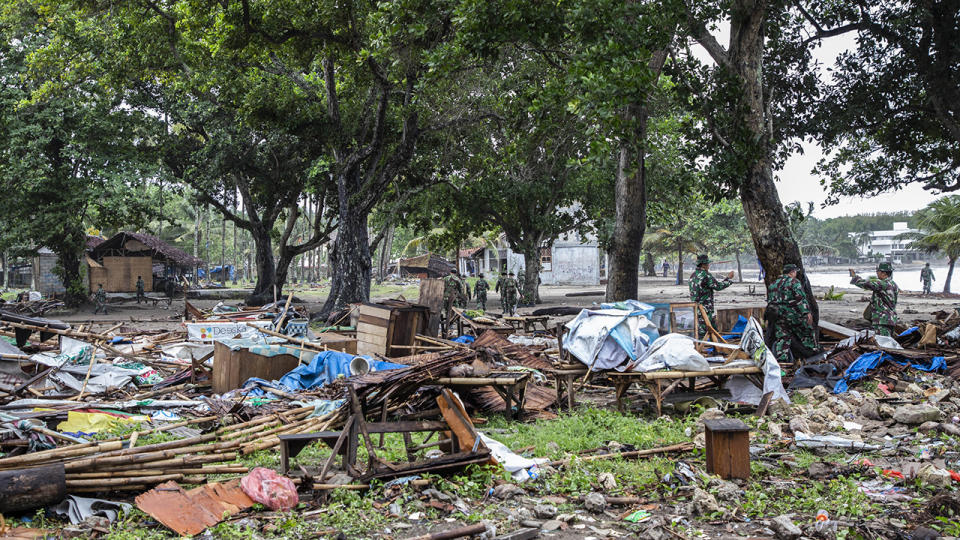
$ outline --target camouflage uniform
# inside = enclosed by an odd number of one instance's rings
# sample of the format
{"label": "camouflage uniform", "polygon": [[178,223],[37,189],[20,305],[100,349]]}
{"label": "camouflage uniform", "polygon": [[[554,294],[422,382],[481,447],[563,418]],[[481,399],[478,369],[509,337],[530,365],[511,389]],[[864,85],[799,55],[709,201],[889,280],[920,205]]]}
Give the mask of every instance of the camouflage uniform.
{"label": "camouflage uniform", "polygon": [[489,289],[489,284],[482,276],[475,285],[474,290],[474,294],[477,304],[478,309],[486,310],[487,293]]}
{"label": "camouflage uniform", "polygon": [[459,300],[462,295],[462,282],[456,274],[451,274],[443,278],[444,285],[443,304],[443,312],[445,316],[445,320],[449,322],[452,316],[452,307],[458,304]]}
{"label": "camouflage uniform", "polygon": [[923,284],[923,294],[930,294],[931,292],[932,282],[935,278],[931,268],[930,269],[929,264],[921,270],[921,277]]}
{"label": "camouflage uniform", "polygon": [[768,303],[769,317],[773,322],[774,340],[772,349],[774,354],[779,362],[789,362],[791,346],[796,339],[805,347],[813,350],[817,349],[813,329],[808,320],[810,312],[809,303],[800,281],[786,273],[769,286],[768,293]]}
{"label": "camouflage uniform", "polygon": [[101,311],[105,314],[107,314],[106,299],[106,293],[102,287],[99,287],[95,293],[94,297],[95,305],[95,315]]}
{"label": "camouflage uniform", "polygon": [[461,286],[461,290],[460,294],[457,299],[456,305],[458,308],[465,309],[468,301],[471,296],[471,290],[469,285],[465,279],[461,276],[457,276],[460,282]]}
{"label": "camouflage uniform", "polygon": [[518,284],[515,278],[511,277],[507,277],[504,281],[503,290],[504,303],[505,307],[504,314],[515,315],[518,299]]}
{"label": "camouflage uniform", "polygon": [[[889,275],[886,279],[867,280],[858,275],[854,275],[850,283],[862,289],[872,291],[870,306],[871,315],[869,319],[874,329],[878,335],[889,336],[893,335],[894,326],[898,320],[898,316],[896,312],[896,306],[899,292],[899,288]],[[882,266],[885,264],[893,271],[888,263],[881,263],[880,271],[888,271]]]}
{"label": "camouflage uniform", "polygon": [[[730,286],[732,282],[726,278],[722,281],[718,281],[708,270],[698,268],[691,276],[689,280],[689,288],[691,301],[702,305],[707,314],[712,327],[716,328],[716,323],[714,301],[714,291],[722,290]],[[702,338],[706,333],[706,327],[698,309],[697,314],[699,323],[698,326],[698,338]],[[698,259],[698,265],[703,264],[706,259],[702,257]]]}
{"label": "camouflage uniform", "polygon": [[524,295],[525,293],[525,288],[526,280],[525,271],[521,271],[517,276],[516,279],[518,293],[517,294],[517,299],[514,303],[514,307],[520,303],[525,303],[527,299]]}
{"label": "camouflage uniform", "polygon": [[140,304],[141,300],[145,301],[145,284],[142,278],[138,277],[138,279],[136,283],[136,287],[137,303]]}

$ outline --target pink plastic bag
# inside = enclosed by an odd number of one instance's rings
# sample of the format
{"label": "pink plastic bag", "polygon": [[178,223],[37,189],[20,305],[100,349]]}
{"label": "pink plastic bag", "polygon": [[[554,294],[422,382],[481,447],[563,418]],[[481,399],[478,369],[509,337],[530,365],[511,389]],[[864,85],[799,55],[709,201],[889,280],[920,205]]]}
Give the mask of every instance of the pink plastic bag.
{"label": "pink plastic bag", "polygon": [[273,470],[261,467],[257,467],[240,481],[241,488],[253,501],[263,504],[273,510],[289,510],[299,503],[296,487],[290,478],[279,475]]}

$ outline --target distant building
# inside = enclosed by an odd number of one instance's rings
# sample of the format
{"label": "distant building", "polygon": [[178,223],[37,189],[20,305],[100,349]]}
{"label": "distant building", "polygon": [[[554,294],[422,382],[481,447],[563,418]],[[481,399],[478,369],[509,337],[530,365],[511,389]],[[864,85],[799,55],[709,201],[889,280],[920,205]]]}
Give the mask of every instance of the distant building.
{"label": "distant building", "polygon": [[[541,269],[540,276],[541,283],[545,285],[579,285],[589,286],[604,284],[607,278],[607,254],[599,248],[596,237],[592,235],[582,238],[575,231],[559,237],[550,247],[541,247],[539,252]],[[497,251],[490,248],[475,248],[468,250],[461,250],[459,261],[461,271],[468,275],[475,275],[479,272],[485,272],[488,278],[494,274],[512,271],[516,273],[524,272],[525,266],[523,254],[515,252],[510,248],[503,235],[496,240]]]}
{"label": "distant building", "polygon": [[135,292],[137,277],[143,277],[146,290],[154,290],[154,283],[169,279],[176,281],[181,276],[192,275],[195,270],[203,261],[149,234],[125,231],[101,242],[89,252],[86,259],[90,289],[95,290],[98,283],[102,283],[106,292]]}
{"label": "distant building", "polygon": [[860,258],[874,258],[879,256],[894,262],[908,262],[920,258],[922,253],[910,247],[911,240],[901,237],[906,234],[918,232],[918,229],[910,229],[907,222],[895,222],[891,230],[870,231],[868,240],[857,245]]}

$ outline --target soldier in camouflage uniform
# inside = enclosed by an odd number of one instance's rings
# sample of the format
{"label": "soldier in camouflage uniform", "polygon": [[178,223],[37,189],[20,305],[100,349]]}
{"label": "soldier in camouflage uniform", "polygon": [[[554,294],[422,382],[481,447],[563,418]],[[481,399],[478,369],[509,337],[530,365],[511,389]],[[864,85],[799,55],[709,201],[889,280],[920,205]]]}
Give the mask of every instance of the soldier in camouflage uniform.
{"label": "soldier in camouflage uniform", "polygon": [[923,283],[923,294],[931,294],[932,281],[936,279],[930,267],[929,261],[921,271],[921,279]]}
{"label": "soldier in camouflage uniform", "polygon": [[525,274],[525,270],[518,272],[516,279],[518,293],[517,296],[517,300],[515,303],[514,308],[518,304],[526,302],[525,291],[526,278]]}
{"label": "soldier in camouflage uniform", "polygon": [[896,309],[899,292],[899,288],[892,278],[892,264],[888,262],[880,262],[877,268],[877,280],[870,280],[860,277],[853,269],[849,270],[851,277],[851,284],[863,289],[873,291],[870,303],[864,315],[870,321],[877,335],[892,336],[894,332],[894,326],[898,320]]}
{"label": "soldier in camouflage uniform", "polygon": [[504,315],[515,315],[518,299],[518,285],[513,272],[509,272],[508,277],[504,280],[503,290],[504,304],[505,306]]}
{"label": "soldier in camouflage uniform", "polygon": [[461,284],[461,292],[456,304],[457,308],[466,309],[468,301],[471,296],[471,289],[467,281],[463,277],[458,274],[457,277]]}
{"label": "soldier in camouflage uniform", "polygon": [[[702,305],[707,314],[712,326],[716,328],[714,301],[714,291],[723,290],[731,285],[732,271],[720,282],[709,272],[710,261],[708,256],[704,254],[697,257],[697,268],[688,281],[691,301]],[[698,323],[698,338],[702,338],[706,333],[706,326],[698,309],[697,311]]]}
{"label": "soldier in camouflage uniform", "polygon": [[506,274],[500,273],[498,278],[495,284],[495,292],[499,293],[500,297],[501,312],[506,314],[506,308],[504,288],[504,284],[507,278]]}
{"label": "soldier in camouflage uniform", "polygon": [[444,286],[443,301],[443,313],[445,317],[445,324],[449,324],[452,316],[452,307],[458,304],[459,300],[462,295],[462,282],[457,274],[457,270],[451,270],[449,275],[443,279]]}
{"label": "soldier in camouflage uniform", "polygon": [[785,264],[783,270],[783,275],[768,287],[768,304],[765,317],[773,327],[773,352],[779,362],[791,362],[791,347],[796,341],[809,350],[811,355],[816,352],[817,346],[814,338],[813,319],[808,300],[801,283],[797,278],[799,267],[793,264]]}
{"label": "soldier in camouflage uniform", "polygon": [[478,309],[485,311],[486,307],[485,306],[487,299],[487,293],[489,289],[489,285],[485,278],[483,273],[479,273],[479,278],[474,287],[474,294],[477,304]]}
{"label": "soldier in camouflage uniform", "polygon": [[136,290],[137,304],[140,304],[142,299],[145,303],[145,284],[142,278],[142,276],[138,276],[136,284]]}
{"label": "soldier in camouflage uniform", "polygon": [[107,314],[106,299],[106,293],[103,288],[102,284],[98,284],[98,288],[94,295],[95,307],[95,314],[97,314],[101,311],[105,314]]}

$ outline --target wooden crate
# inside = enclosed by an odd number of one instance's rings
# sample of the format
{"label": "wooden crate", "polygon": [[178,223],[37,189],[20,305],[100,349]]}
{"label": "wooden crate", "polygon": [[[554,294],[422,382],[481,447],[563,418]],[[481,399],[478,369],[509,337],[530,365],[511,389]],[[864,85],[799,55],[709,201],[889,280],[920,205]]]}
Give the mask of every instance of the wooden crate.
{"label": "wooden crate", "polygon": [[354,355],[358,355],[358,342],[357,338],[332,332],[319,333],[320,343],[325,346],[330,350],[338,351]]}
{"label": "wooden crate", "polygon": [[748,479],[750,474],[749,427],[740,420],[725,418],[724,419],[704,420],[705,432],[706,460],[706,468],[708,473],[715,474],[724,479],[737,478]]}
{"label": "wooden crate", "polygon": [[268,357],[253,353],[246,349],[234,350],[220,342],[214,342],[214,354],[213,377],[212,385],[214,393],[220,394],[238,388],[248,379],[252,377],[258,377],[267,380],[277,380],[299,365],[299,358],[291,355],[280,355]]}
{"label": "wooden crate", "polygon": [[359,320],[357,324],[357,353],[362,355],[367,354],[379,354],[389,357],[405,356],[409,354],[409,348],[394,348],[394,346],[404,346],[413,345],[416,334],[426,332],[430,309],[423,305],[405,304],[392,306],[381,304],[362,304],[359,310]]}
{"label": "wooden crate", "polygon": [[716,329],[722,333],[730,332],[737,322],[740,315],[744,316],[748,320],[752,317],[762,322],[766,306],[751,306],[749,307],[725,308],[716,310],[716,320],[717,322]]}
{"label": "wooden crate", "polygon": [[429,308],[429,320],[425,334],[434,337],[438,337],[440,322],[440,313],[442,305],[442,301],[444,286],[442,279],[422,279],[420,283],[419,298],[418,303]]}

